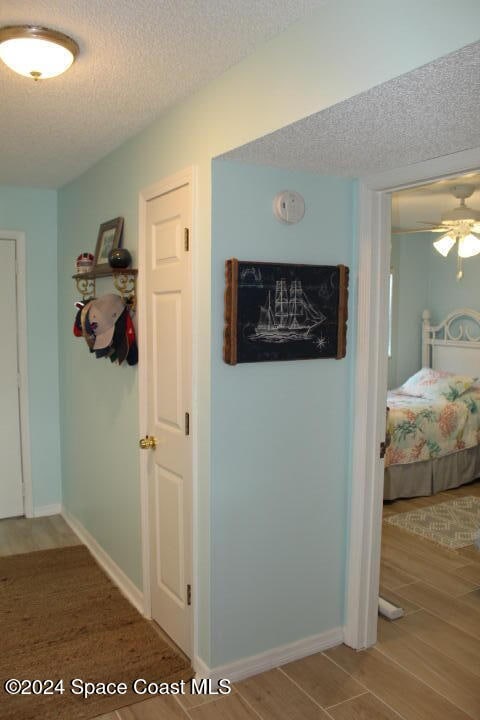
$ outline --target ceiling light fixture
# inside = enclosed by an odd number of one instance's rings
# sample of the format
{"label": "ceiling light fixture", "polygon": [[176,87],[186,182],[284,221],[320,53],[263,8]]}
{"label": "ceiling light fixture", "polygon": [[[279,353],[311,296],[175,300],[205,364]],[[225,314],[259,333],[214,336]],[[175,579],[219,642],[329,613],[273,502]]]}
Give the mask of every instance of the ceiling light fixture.
{"label": "ceiling light fixture", "polygon": [[0,59],[9,67],[18,74],[38,80],[55,77],[66,71],[73,63],[79,52],[79,46],[72,38],[60,32],[42,27],[25,25],[27,26],[7,26],[0,29]]}
{"label": "ceiling light fixture", "polygon": [[467,258],[472,257],[480,253],[480,238],[479,238],[472,234],[470,234],[459,238],[458,255],[463,258]]}
{"label": "ceiling light fixture", "polygon": [[442,255],[445,257],[447,257],[450,251],[455,244],[456,240],[448,234],[446,234],[433,243],[434,248]]}
{"label": "ceiling light fixture", "polygon": [[432,231],[439,231],[443,228],[448,230],[446,234],[433,242],[433,246],[442,256],[447,257],[452,248],[457,244],[457,279],[460,280],[463,276],[462,262],[464,258],[472,257],[480,253],[480,238],[476,233],[480,233],[480,211],[468,207],[465,203],[465,199],[471,196],[475,190],[475,186],[466,184],[453,186],[449,191],[460,201],[460,205],[442,215],[440,227],[431,227]]}

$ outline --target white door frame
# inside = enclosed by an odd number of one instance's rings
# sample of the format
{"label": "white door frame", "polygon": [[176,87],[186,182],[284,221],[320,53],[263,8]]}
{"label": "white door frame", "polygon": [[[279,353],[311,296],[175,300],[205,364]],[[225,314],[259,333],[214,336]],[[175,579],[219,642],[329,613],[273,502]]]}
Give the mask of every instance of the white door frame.
{"label": "white door frame", "polygon": [[34,514],[33,507],[33,496],[31,466],[31,451],[29,417],[28,355],[27,334],[26,270],[26,237],[25,232],[4,230],[0,230],[0,240],[15,240],[16,250],[17,276],[16,280],[17,308],[17,331],[19,386],[19,403],[21,446],[22,477],[24,497],[24,513],[27,518],[32,518]]}
{"label": "white door frame", "polygon": [[[139,438],[148,434],[147,419],[147,400],[148,396],[147,375],[147,355],[145,338],[147,334],[146,314],[144,310],[147,299],[145,279],[146,247],[146,217],[148,201],[158,196],[189,183],[191,188],[191,213],[192,221],[190,249],[191,253],[192,301],[192,404],[190,421],[192,438],[192,579],[193,586],[192,599],[192,655],[191,660],[194,670],[198,651],[198,523],[197,519],[198,505],[198,428],[197,424],[198,354],[197,334],[198,320],[198,280],[197,276],[199,245],[196,232],[198,224],[197,179],[197,167],[191,166],[140,191],[138,211],[139,219],[138,250],[138,284],[137,293],[138,299],[139,373],[138,377],[139,389]],[[144,611],[146,617],[151,618],[150,543],[148,501],[148,487],[147,454],[139,451],[140,473],[142,556]]]}
{"label": "white door frame", "polygon": [[480,147],[372,176],[360,178],[358,193],[358,295],[353,442],[352,483],[350,497],[350,523],[347,565],[346,610],[344,637],[346,644],[356,649],[368,647],[376,643],[380,560],[384,468],[379,456],[379,445],[384,438],[387,388],[388,280],[391,228],[391,192],[437,179],[480,169]]}

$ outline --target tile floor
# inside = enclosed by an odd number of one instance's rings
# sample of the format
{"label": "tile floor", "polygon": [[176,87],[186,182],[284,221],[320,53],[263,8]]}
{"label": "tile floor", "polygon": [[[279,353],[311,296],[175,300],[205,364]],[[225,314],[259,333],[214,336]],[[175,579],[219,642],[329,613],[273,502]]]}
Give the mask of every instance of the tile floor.
{"label": "tile floor", "polygon": [[[343,645],[236,683],[230,696],[216,697],[182,697],[156,698],[123,709],[97,720],[273,720],[457,720],[480,719],[480,552],[470,548],[451,551],[393,527],[384,525],[381,573],[382,595],[406,608],[406,617],[392,623],[379,618],[379,636],[375,648],[358,654]],[[385,515],[445,501],[453,496],[480,495],[480,481],[472,485],[431,497],[396,502],[385,506]]]}
{"label": "tile floor", "polygon": [[[177,696],[152,698],[103,716],[95,720],[265,720],[464,720],[480,720],[480,553],[472,547],[451,551],[393,527],[384,525],[381,573],[381,594],[406,608],[406,616],[392,624],[380,618],[378,644],[368,651],[357,653],[343,645],[283,666],[235,684],[230,696]],[[7,553],[26,552],[62,544],[74,544],[78,541],[59,518],[42,518],[32,521],[1,521],[0,526],[0,543]],[[454,495],[480,495],[480,481],[472,485],[427,498],[396,502],[385,506],[385,515],[443,501]]]}

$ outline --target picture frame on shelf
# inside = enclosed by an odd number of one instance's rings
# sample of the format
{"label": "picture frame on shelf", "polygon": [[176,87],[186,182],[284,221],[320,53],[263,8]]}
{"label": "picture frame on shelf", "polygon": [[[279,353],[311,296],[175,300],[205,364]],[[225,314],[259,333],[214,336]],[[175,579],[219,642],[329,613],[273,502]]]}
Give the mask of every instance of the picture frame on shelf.
{"label": "picture frame on shelf", "polygon": [[108,258],[110,251],[119,247],[121,242],[123,230],[124,217],[118,217],[101,224],[99,229],[95,252],[94,267],[96,270],[109,268],[109,262]]}

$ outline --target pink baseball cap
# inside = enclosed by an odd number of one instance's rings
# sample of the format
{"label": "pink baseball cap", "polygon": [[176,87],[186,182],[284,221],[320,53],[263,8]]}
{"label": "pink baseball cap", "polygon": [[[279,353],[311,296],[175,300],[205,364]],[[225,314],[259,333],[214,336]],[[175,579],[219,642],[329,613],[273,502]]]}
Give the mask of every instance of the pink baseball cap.
{"label": "pink baseball cap", "polygon": [[95,341],[93,347],[94,351],[109,347],[113,338],[116,322],[125,309],[125,304],[121,296],[114,294],[106,294],[91,302],[88,312],[88,319],[90,324],[93,328],[95,336]]}

